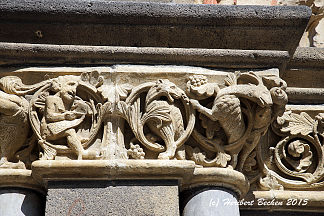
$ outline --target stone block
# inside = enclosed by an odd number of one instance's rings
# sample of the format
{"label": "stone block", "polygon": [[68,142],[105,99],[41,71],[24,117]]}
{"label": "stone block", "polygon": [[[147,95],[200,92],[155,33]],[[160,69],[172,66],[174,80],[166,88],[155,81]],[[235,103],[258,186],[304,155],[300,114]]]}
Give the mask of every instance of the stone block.
{"label": "stone block", "polygon": [[177,181],[161,180],[162,181],[138,180],[126,180],[124,181],[59,181],[57,182],[53,181],[48,183],[48,190],[46,208],[46,216],[70,215],[84,215],[88,216],[92,215],[97,216],[101,215],[114,216],[119,216],[132,215],[137,216],[152,215],[156,216],[163,215],[179,215],[178,186]]}

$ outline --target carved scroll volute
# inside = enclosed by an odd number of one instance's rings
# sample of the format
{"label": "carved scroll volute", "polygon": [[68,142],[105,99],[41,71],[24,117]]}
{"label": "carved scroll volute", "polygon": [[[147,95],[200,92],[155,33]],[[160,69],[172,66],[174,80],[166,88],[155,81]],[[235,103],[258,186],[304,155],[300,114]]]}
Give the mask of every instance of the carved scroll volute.
{"label": "carved scroll volute", "polygon": [[[134,139],[132,139],[128,153],[131,158],[140,159],[144,159],[143,149],[139,147],[139,145],[133,143],[137,142],[151,152],[159,153],[157,159],[171,159],[175,158],[180,159],[185,159],[184,144],[190,135],[194,126],[195,118],[192,107],[189,104],[189,100],[184,91],[168,80],[161,79],[155,82],[150,82],[142,84],[134,88],[126,100],[118,103],[119,112],[121,116],[127,120],[134,134]],[[141,97],[145,97],[145,102],[141,101]],[[182,119],[184,115],[186,119]],[[140,151],[140,155],[136,153]],[[148,129],[149,132],[145,134]]]}
{"label": "carved scroll volute", "polygon": [[[261,77],[254,73],[251,72],[247,73],[241,73],[229,74],[225,81],[225,87],[215,83],[208,83],[207,78],[201,75],[193,75],[187,83],[187,91],[189,96],[195,99],[190,100],[192,105],[199,113],[199,120],[193,132],[193,138],[197,141],[197,146],[187,146],[187,150],[190,158],[200,165],[211,167],[231,167],[242,172],[249,173],[253,167],[257,166],[257,156],[256,149],[262,135],[264,135],[272,121],[283,111],[287,100],[287,96],[285,92],[286,85],[284,81],[277,77]],[[204,130],[198,129],[203,128]]]}
{"label": "carved scroll volute", "polygon": [[[270,167],[265,165],[265,174],[276,180],[283,189],[293,189],[304,190],[306,189],[323,187],[324,185],[323,179],[324,175],[323,144],[323,113],[318,114],[314,119],[304,111],[299,114],[289,111],[277,119],[273,126],[274,132],[282,139],[271,148],[271,155],[274,159],[272,162]],[[264,181],[261,177],[260,184],[264,189],[273,189],[270,187],[263,184]]]}
{"label": "carved scroll volute", "polygon": [[30,101],[29,118],[34,132],[42,149],[41,154],[41,159],[54,159],[58,156],[71,158],[83,159],[95,159],[101,157],[100,147],[95,143],[95,139],[100,128],[103,118],[103,113],[110,108],[110,102],[103,104],[103,99],[97,88],[102,84],[102,79],[96,71],[89,74],[85,74],[81,76],[62,76],[52,79],[35,93]]}

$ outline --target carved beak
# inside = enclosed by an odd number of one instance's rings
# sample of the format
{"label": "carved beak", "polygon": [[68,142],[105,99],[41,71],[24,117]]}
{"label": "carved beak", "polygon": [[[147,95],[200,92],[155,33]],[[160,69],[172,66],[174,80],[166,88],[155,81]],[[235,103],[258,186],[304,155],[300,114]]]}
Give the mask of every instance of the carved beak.
{"label": "carved beak", "polygon": [[259,99],[257,103],[258,103],[258,105],[262,107],[269,106],[273,104],[270,93],[268,96],[268,94],[266,95],[262,95],[257,99]]}

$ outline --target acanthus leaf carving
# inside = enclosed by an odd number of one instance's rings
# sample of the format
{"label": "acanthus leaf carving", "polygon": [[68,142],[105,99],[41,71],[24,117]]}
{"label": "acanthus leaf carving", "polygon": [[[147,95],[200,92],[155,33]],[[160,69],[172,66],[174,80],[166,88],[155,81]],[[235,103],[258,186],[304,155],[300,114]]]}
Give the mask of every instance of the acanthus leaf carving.
{"label": "acanthus leaf carving", "polygon": [[283,116],[282,117],[284,121],[288,122],[288,125],[284,127],[281,128],[281,131],[284,132],[288,132],[292,134],[293,135],[299,134],[299,133],[305,136],[313,132],[315,122],[307,113],[303,112],[299,114],[292,113],[288,114],[287,114]]}

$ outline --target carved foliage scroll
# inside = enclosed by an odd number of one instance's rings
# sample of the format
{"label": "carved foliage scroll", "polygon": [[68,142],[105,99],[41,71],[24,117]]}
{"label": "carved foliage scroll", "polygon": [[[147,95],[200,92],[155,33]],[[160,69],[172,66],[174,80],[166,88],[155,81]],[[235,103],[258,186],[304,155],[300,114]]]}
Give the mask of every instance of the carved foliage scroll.
{"label": "carved foliage scroll", "polygon": [[[271,175],[283,188],[305,189],[322,187],[324,183],[322,180],[324,176],[323,145],[323,117],[323,113],[319,114],[314,118],[304,112],[299,113],[299,114],[288,111],[283,116],[278,118],[272,125],[273,130],[281,139],[275,146],[271,148],[271,154],[274,160],[273,159],[272,167],[265,166],[264,170],[267,175]],[[268,187],[264,187],[267,189],[272,189]],[[261,186],[263,186],[261,180]]]}
{"label": "carved foliage scroll", "polygon": [[[32,85],[24,85],[18,77],[3,77],[0,81],[0,111],[1,115],[0,124],[4,126],[4,131],[0,130],[1,142],[1,166],[13,168],[19,165],[30,164],[33,160],[100,159],[114,159],[106,152],[117,146],[124,152],[122,158],[134,159],[193,160],[198,166],[231,168],[246,173],[249,177],[254,178],[261,173],[256,171],[259,165],[258,152],[260,138],[265,134],[273,121],[283,114],[287,102],[286,83],[276,76],[261,76],[254,72],[240,73],[229,73],[222,83],[209,82],[205,75],[192,75],[180,85],[166,79],[158,79],[134,85],[126,83],[113,84],[109,77],[94,71],[75,76],[69,75],[61,76]],[[286,154],[303,158],[298,164],[293,160],[286,160],[299,176],[304,176],[306,170],[313,166],[313,146],[306,137],[302,142],[294,138],[294,142],[289,144]],[[14,131],[22,135],[15,137],[7,136],[8,131]],[[280,145],[286,145],[287,140]],[[280,151],[287,150],[282,147]],[[306,118],[312,124],[312,120]],[[19,125],[20,129],[15,129]]]}

